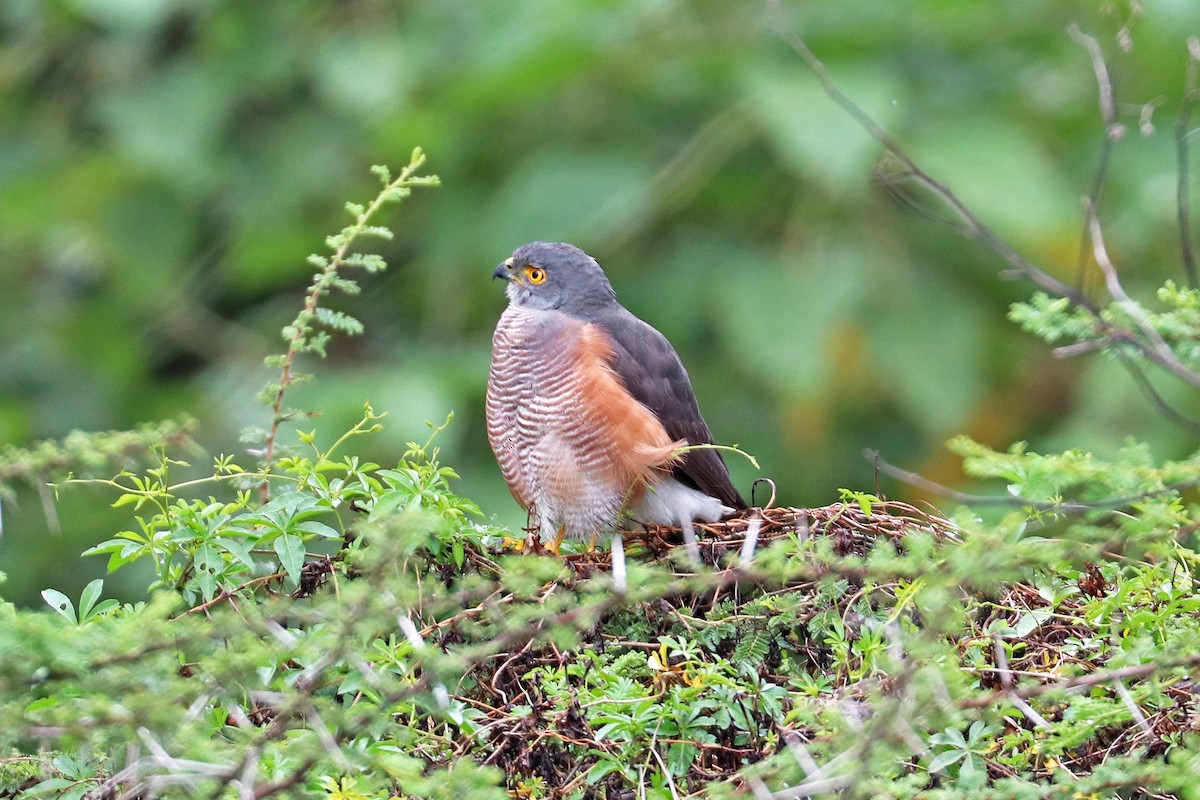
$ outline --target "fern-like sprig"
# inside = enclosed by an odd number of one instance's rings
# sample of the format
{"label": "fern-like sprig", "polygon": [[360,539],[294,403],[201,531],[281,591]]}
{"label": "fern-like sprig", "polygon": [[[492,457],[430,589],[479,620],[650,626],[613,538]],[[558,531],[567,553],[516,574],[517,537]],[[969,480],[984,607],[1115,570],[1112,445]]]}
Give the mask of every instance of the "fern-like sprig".
{"label": "fern-like sprig", "polygon": [[[415,148],[407,166],[393,179],[387,166],[372,166],[384,187],[368,206],[348,202],[346,208],[355,221],[337,234],[327,237],[326,244],[333,254],[327,256],[312,254],[307,261],[317,268],[298,316],[283,329],[283,337],[288,345],[286,353],[267,358],[267,365],[281,370],[279,382],[268,385],[260,398],[272,408],[272,423],[265,435],[261,469],[265,476],[276,460],[278,431],[283,423],[295,417],[297,411],[284,407],[284,397],[289,388],[308,377],[295,371],[295,360],[301,353],[315,353],[323,358],[332,330],[355,336],[363,330],[361,322],[346,313],[325,308],[319,305],[324,296],[335,290],[356,295],[360,290],[359,284],[342,274],[346,268],[357,268],[373,274],[386,269],[386,261],[378,254],[350,252],[360,238],[369,237],[390,240],[394,234],[388,227],[370,223],[385,204],[399,202],[409,196],[414,187],[439,186],[438,176],[416,174],[426,160],[422,148]],[[260,499],[265,503],[269,497],[269,484],[265,479],[260,485]]]}

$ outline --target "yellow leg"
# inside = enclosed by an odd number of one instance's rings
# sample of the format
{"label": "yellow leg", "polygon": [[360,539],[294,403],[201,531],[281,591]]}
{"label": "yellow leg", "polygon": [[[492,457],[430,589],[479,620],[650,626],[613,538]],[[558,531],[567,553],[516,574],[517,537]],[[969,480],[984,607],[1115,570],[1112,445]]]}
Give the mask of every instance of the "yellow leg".
{"label": "yellow leg", "polygon": [[548,551],[556,555],[559,553],[559,550],[566,536],[565,526],[559,528],[553,539],[551,541],[546,547]]}

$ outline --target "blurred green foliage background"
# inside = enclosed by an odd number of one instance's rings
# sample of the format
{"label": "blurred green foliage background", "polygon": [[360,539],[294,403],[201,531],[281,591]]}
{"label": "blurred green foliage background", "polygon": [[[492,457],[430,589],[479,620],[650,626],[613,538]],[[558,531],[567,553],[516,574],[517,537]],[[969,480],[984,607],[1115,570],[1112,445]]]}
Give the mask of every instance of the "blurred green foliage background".
{"label": "blurred green foliage background", "polygon": [[[942,442],[963,431],[995,447],[1026,438],[1034,448],[1111,450],[1134,434],[1168,457],[1195,447],[1157,418],[1119,366],[1099,359],[1061,362],[1005,320],[1006,305],[1031,293],[1028,284],[1000,281],[1001,261],[937,221],[944,209],[918,196],[922,214],[879,184],[880,148],[832,103],[775,30],[767,4],[716,0],[512,0],[503,3],[436,0],[2,0],[0,25],[0,445],[61,436],[73,428],[112,429],[188,413],[201,420],[200,440],[211,454],[239,451],[238,430],[270,420],[253,397],[271,377],[262,357],[283,349],[278,330],[294,316],[311,272],[304,258],[345,222],[343,202],[373,196],[372,163],[399,165],[421,144],[444,187],[415,196],[387,220],[399,234],[383,251],[393,268],[365,282],[364,296],[336,303],[367,323],[364,337],[339,340],[293,403],[323,410],[318,425],[332,437],[357,420],[365,400],[392,416],[366,454],[386,463],[453,409],[458,416],[442,441],[445,460],[463,473],[460,489],[505,523],[523,524],[487,448],[481,411],[492,327],[505,302],[490,270],[517,246],[532,239],[571,240],[599,258],[625,305],[666,333],[685,359],[715,436],[756,454],[787,505],[831,503],[838,487],[872,490],[876,481],[863,447],[945,483],[961,479]],[[1175,215],[1174,123],[1182,95],[1186,36],[1200,32],[1200,7],[1192,0],[970,2],[966,0],[784,0],[782,16],[826,61],[839,83],[1020,251],[1067,282],[1099,283],[1079,265],[1082,197],[1094,181],[1103,134],[1088,54],[1066,34],[1072,20],[1098,37],[1111,60],[1126,134],[1115,150],[1100,208],[1111,250],[1133,295],[1146,298],[1165,277],[1182,278]],[[60,494],[61,535],[51,533],[35,492],[4,506],[0,569],[10,575],[5,597],[32,604],[47,585],[69,591],[103,571],[103,559],[77,560],[77,552],[129,524],[100,491],[74,486]],[[747,489],[755,474],[738,460],[734,476]],[[1145,103],[1154,104],[1147,130],[1138,125]],[[905,498],[912,491],[884,482],[883,491]]]}

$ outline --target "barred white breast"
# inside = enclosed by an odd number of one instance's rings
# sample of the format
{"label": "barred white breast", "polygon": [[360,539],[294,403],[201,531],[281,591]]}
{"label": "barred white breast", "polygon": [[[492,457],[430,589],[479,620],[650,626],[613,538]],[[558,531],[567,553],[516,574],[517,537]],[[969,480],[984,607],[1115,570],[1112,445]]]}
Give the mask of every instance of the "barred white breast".
{"label": "barred white breast", "polygon": [[612,345],[603,329],[554,310],[539,310],[510,305],[501,317],[494,336],[486,406],[488,437],[509,487],[517,501],[534,515],[544,540],[561,531],[575,538],[592,538],[612,532],[624,510],[642,500],[646,486],[662,480],[680,443],[671,440],[656,417],[631,396],[611,367]]}

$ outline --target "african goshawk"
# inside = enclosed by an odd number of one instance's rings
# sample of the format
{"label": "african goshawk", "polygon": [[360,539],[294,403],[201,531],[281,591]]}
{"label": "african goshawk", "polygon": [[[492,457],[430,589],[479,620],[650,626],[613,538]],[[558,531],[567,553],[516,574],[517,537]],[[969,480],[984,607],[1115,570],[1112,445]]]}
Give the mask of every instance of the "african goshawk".
{"label": "african goshawk", "polygon": [[746,507],[719,452],[709,448],[680,452],[680,447],[712,443],[713,437],[699,409],[687,372],[667,338],[619,304],[611,284],[595,259],[570,244],[535,242],[522,246],[494,270],[494,277],[506,279],[509,303],[495,330],[486,406],[488,438],[511,492],[536,521],[543,541],[553,540],[555,549],[565,536],[589,540],[612,533],[628,517],[639,522],[690,527],[694,520],[711,522]]}

